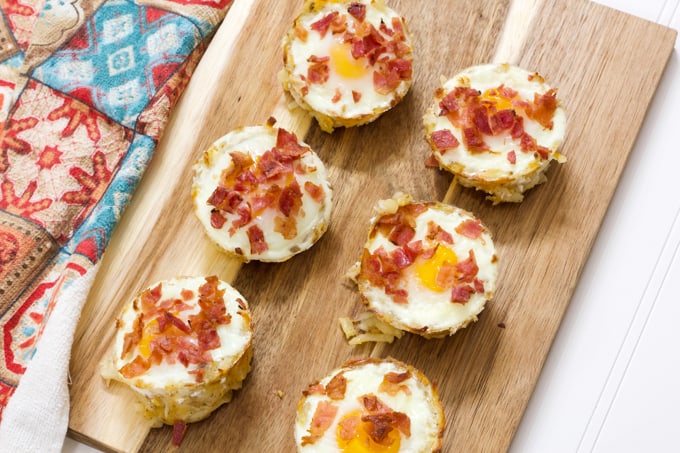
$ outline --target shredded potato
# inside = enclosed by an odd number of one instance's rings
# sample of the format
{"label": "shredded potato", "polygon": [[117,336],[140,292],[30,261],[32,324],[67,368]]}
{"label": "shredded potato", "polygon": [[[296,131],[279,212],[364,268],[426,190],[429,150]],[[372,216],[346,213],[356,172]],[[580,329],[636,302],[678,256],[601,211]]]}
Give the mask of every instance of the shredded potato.
{"label": "shredded potato", "polygon": [[395,338],[401,338],[404,332],[388,324],[381,320],[372,312],[367,311],[360,314],[355,320],[347,317],[339,318],[340,326],[347,340],[350,345],[357,345],[369,342],[379,342],[392,343]]}

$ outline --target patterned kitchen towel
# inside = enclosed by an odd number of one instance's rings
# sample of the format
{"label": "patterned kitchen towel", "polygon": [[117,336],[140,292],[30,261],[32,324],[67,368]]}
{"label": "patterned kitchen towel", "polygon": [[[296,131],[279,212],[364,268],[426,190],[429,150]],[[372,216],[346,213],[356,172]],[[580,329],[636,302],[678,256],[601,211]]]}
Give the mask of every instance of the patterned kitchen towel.
{"label": "patterned kitchen towel", "polygon": [[211,36],[229,8],[231,0],[0,0],[0,446],[5,449],[15,444],[22,451],[60,451],[68,422],[68,362],[76,323],[112,231],[147,166],[171,110],[184,89]]}

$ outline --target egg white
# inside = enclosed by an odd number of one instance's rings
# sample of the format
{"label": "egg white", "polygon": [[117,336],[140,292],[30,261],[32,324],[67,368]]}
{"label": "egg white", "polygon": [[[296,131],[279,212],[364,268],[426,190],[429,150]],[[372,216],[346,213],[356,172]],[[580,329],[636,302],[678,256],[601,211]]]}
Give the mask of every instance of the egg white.
{"label": "egg white", "polygon": [[[299,453],[324,453],[340,451],[338,445],[336,434],[338,424],[347,413],[364,410],[359,398],[364,395],[373,394],[394,411],[405,413],[410,419],[411,436],[400,435],[400,451],[418,453],[432,452],[434,447],[439,445],[439,439],[444,427],[444,415],[438,395],[426,377],[419,370],[393,359],[378,360],[371,359],[362,361],[351,362],[331,372],[319,382],[323,386],[327,385],[333,377],[342,372],[347,381],[346,391],[343,400],[331,400],[327,395],[310,394],[302,398],[298,405],[294,436]],[[339,407],[338,412],[331,426],[327,429],[322,437],[312,444],[302,446],[302,437],[309,435],[309,428],[317,406],[323,399]],[[410,394],[400,391],[393,395],[380,391],[379,387],[387,373],[403,373],[409,371],[412,377],[400,383],[408,387]]]}
{"label": "egg white", "polygon": [[[476,219],[471,213],[455,207],[435,202],[424,212],[416,217],[415,235],[413,241],[421,240],[427,244],[428,223],[432,221],[453,236],[453,245],[443,244],[455,252],[459,262],[468,258],[470,250],[473,250],[479,270],[477,276],[484,284],[484,293],[473,293],[465,304],[451,302],[451,290],[437,292],[423,285],[415,272],[406,272],[406,289],[408,293],[408,304],[396,303],[392,297],[385,292],[384,288],[373,285],[359,275],[358,280],[359,289],[368,308],[386,322],[398,328],[428,337],[437,337],[452,334],[469,323],[477,320],[477,316],[484,308],[487,301],[491,299],[495,290],[498,271],[498,261],[494,244],[490,233],[485,227],[478,239],[472,239],[455,232],[456,227],[466,220]],[[379,233],[369,238],[364,247],[371,253],[382,246],[388,253],[397,248],[388,238]]]}
{"label": "egg white", "polygon": [[[323,38],[318,32],[311,29],[311,25],[331,12],[335,11],[348,16],[348,31],[355,33],[352,17],[346,12],[350,2],[342,2],[326,1],[320,8],[302,13],[294,22],[308,31],[306,40],[301,40],[291,32],[284,44],[286,81],[284,85],[300,103],[312,111],[340,121],[336,126],[343,125],[342,119],[358,119],[358,125],[370,121],[392,107],[404,97],[410,88],[411,81],[402,80],[395,91],[384,94],[379,93],[373,88],[373,67],[367,67],[365,74],[358,78],[347,78],[339,75],[331,59],[329,80],[323,84],[305,82],[310,64],[308,58],[313,55],[320,57],[330,56],[333,45],[340,42],[341,37],[335,36],[329,31]],[[366,0],[358,2],[366,5],[366,15],[364,21],[370,23],[378,30],[382,21],[390,27],[394,18],[404,21],[396,12],[388,7],[381,1],[371,1]],[[362,94],[358,102],[353,101],[352,90]],[[337,89],[342,95],[339,101],[332,102]],[[405,24],[406,42],[411,47],[410,37]]]}
{"label": "egg white", "polygon": [[[276,214],[273,209],[267,209],[245,226],[237,229],[232,236],[229,231],[229,217],[223,228],[217,229],[211,225],[211,211],[213,207],[206,203],[217,186],[223,171],[231,166],[233,162],[229,153],[235,151],[249,154],[255,163],[267,151],[271,150],[276,144],[277,128],[265,125],[239,128],[218,139],[194,166],[194,175],[192,191],[195,212],[210,238],[226,251],[246,260],[254,260],[276,262],[285,261],[294,255],[310,248],[322,235],[327,229],[330,219],[332,207],[332,191],[324,164],[311,148],[298,159],[310,170],[304,174],[295,174],[302,193],[302,207],[297,217],[297,236],[287,239],[274,230],[274,219]],[[258,254],[251,252],[247,229],[254,224],[259,226],[268,245],[268,250]],[[304,184],[308,181],[323,188],[324,198],[319,204],[304,189]],[[303,146],[309,147],[301,142]]]}

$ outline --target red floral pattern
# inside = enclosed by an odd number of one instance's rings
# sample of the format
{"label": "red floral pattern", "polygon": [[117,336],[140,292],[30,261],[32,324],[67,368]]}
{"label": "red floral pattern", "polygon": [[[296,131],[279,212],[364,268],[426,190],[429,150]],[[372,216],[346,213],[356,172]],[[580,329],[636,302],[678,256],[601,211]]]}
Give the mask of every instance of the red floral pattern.
{"label": "red floral pattern", "polygon": [[[91,271],[101,256],[111,232],[144,169],[173,107],[186,85],[205,48],[207,41],[177,41],[184,46],[174,59],[160,53],[147,69],[151,81],[148,101],[140,110],[128,111],[125,122],[114,120],[91,102],[89,92],[78,86],[61,87],[41,82],[35,70],[27,79],[20,79],[13,68],[1,74],[13,80],[0,79],[0,205],[0,416],[39,344],[39,339],[54,307],[60,303],[61,291]],[[147,36],[164,36],[164,26],[173,18],[186,21],[186,16],[197,15],[202,36],[209,36],[225,15],[231,0],[170,0],[167,10],[144,6],[142,1],[132,9],[137,13],[122,17],[115,11],[118,6],[106,0],[94,10],[90,3],[79,0],[78,5],[66,6],[62,12],[78,9],[84,16],[79,18],[78,29],[57,18],[57,11],[47,11],[43,23],[40,14],[42,3],[34,0],[2,0],[0,6],[4,21],[0,26],[3,38],[11,33],[11,41],[24,51],[41,35],[43,39],[47,25],[61,41],[48,43],[29,54],[7,54],[36,68],[47,63],[64,64],[65,74],[72,70],[82,75],[79,57],[56,59],[59,43],[69,39],[76,46],[80,37],[99,39],[117,38],[128,32],[137,33],[143,28]],[[88,33],[96,13],[100,24],[110,19],[106,38]],[[102,88],[117,88],[121,99],[134,94],[135,85]],[[81,43],[95,54],[102,49],[88,41]],[[116,61],[124,65],[108,68],[124,71],[125,60]],[[156,48],[162,49],[163,41],[156,40]],[[113,12],[103,14],[105,6]],[[99,55],[106,62],[108,55]],[[172,10],[182,10],[180,16]]]}

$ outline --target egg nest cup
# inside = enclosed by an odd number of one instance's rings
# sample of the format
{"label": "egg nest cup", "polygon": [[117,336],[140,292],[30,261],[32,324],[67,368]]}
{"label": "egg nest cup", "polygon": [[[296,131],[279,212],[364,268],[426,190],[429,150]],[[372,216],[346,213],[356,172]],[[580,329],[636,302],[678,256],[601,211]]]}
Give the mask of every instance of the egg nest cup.
{"label": "egg nest cup", "polygon": [[230,401],[233,390],[240,389],[251,368],[253,327],[249,309],[244,298],[232,287],[214,277],[183,277],[159,282],[140,293],[124,307],[117,321],[112,355],[101,362],[101,372],[104,379],[117,381],[126,385],[136,393],[143,413],[154,427],[179,422],[190,423],[205,419],[220,405]]}
{"label": "egg nest cup", "polygon": [[294,433],[298,453],[333,452],[432,453],[441,451],[442,440],[445,426],[444,412],[436,389],[422,372],[411,366],[394,359],[362,359],[350,361],[307,388],[298,404]]}
{"label": "egg nest cup", "polygon": [[446,81],[435,91],[434,102],[423,117],[426,139],[440,168],[451,172],[457,182],[466,187],[472,187],[490,194],[487,198],[495,204],[502,202],[521,202],[526,191],[547,180],[545,172],[553,160],[562,163],[567,160],[558,150],[563,142],[566,129],[566,113],[557,96],[557,91],[546,84],[542,76],[508,64],[488,64],[470,67]]}
{"label": "egg nest cup", "polygon": [[192,191],[195,212],[209,237],[227,253],[243,261],[282,262],[310,248],[328,229],[332,208],[332,191],[324,165],[314,151],[290,132],[267,123],[261,126],[242,127],[230,132],[216,141],[195,164]]}
{"label": "egg nest cup", "polygon": [[414,202],[409,195],[397,194],[393,198],[379,201],[372,219],[367,241],[363,248],[356,280],[362,300],[379,319],[399,329],[430,338],[437,338],[452,334],[476,320],[488,300],[492,300],[498,273],[498,259],[490,232],[474,215],[457,207],[437,202]]}
{"label": "egg nest cup", "polygon": [[140,401],[146,418],[151,419],[153,427],[159,427],[163,424],[171,425],[176,421],[180,420],[186,423],[192,423],[205,419],[216,409],[223,404],[230,402],[234,391],[242,388],[243,382],[251,369],[252,351],[251,345],[234,365],[225,369],[215,368],[214,378],[208,382],[189,385],[170,385],[160,389],[141,385],[134,388],[140,395]]}
{"label": "egg nest cup", "polygon": [[308,0],[283,40],[283,66],[279,78],[285,91],[289,92],[298,106],[312,114],[316,119],[321,129],[330,133],[337,127],[353,127],[371,122],[400,102],[408,92],[412,82],[413,53],[410,34],[404,19],[386,5],[382,0],[345,2],[341,1]]}

